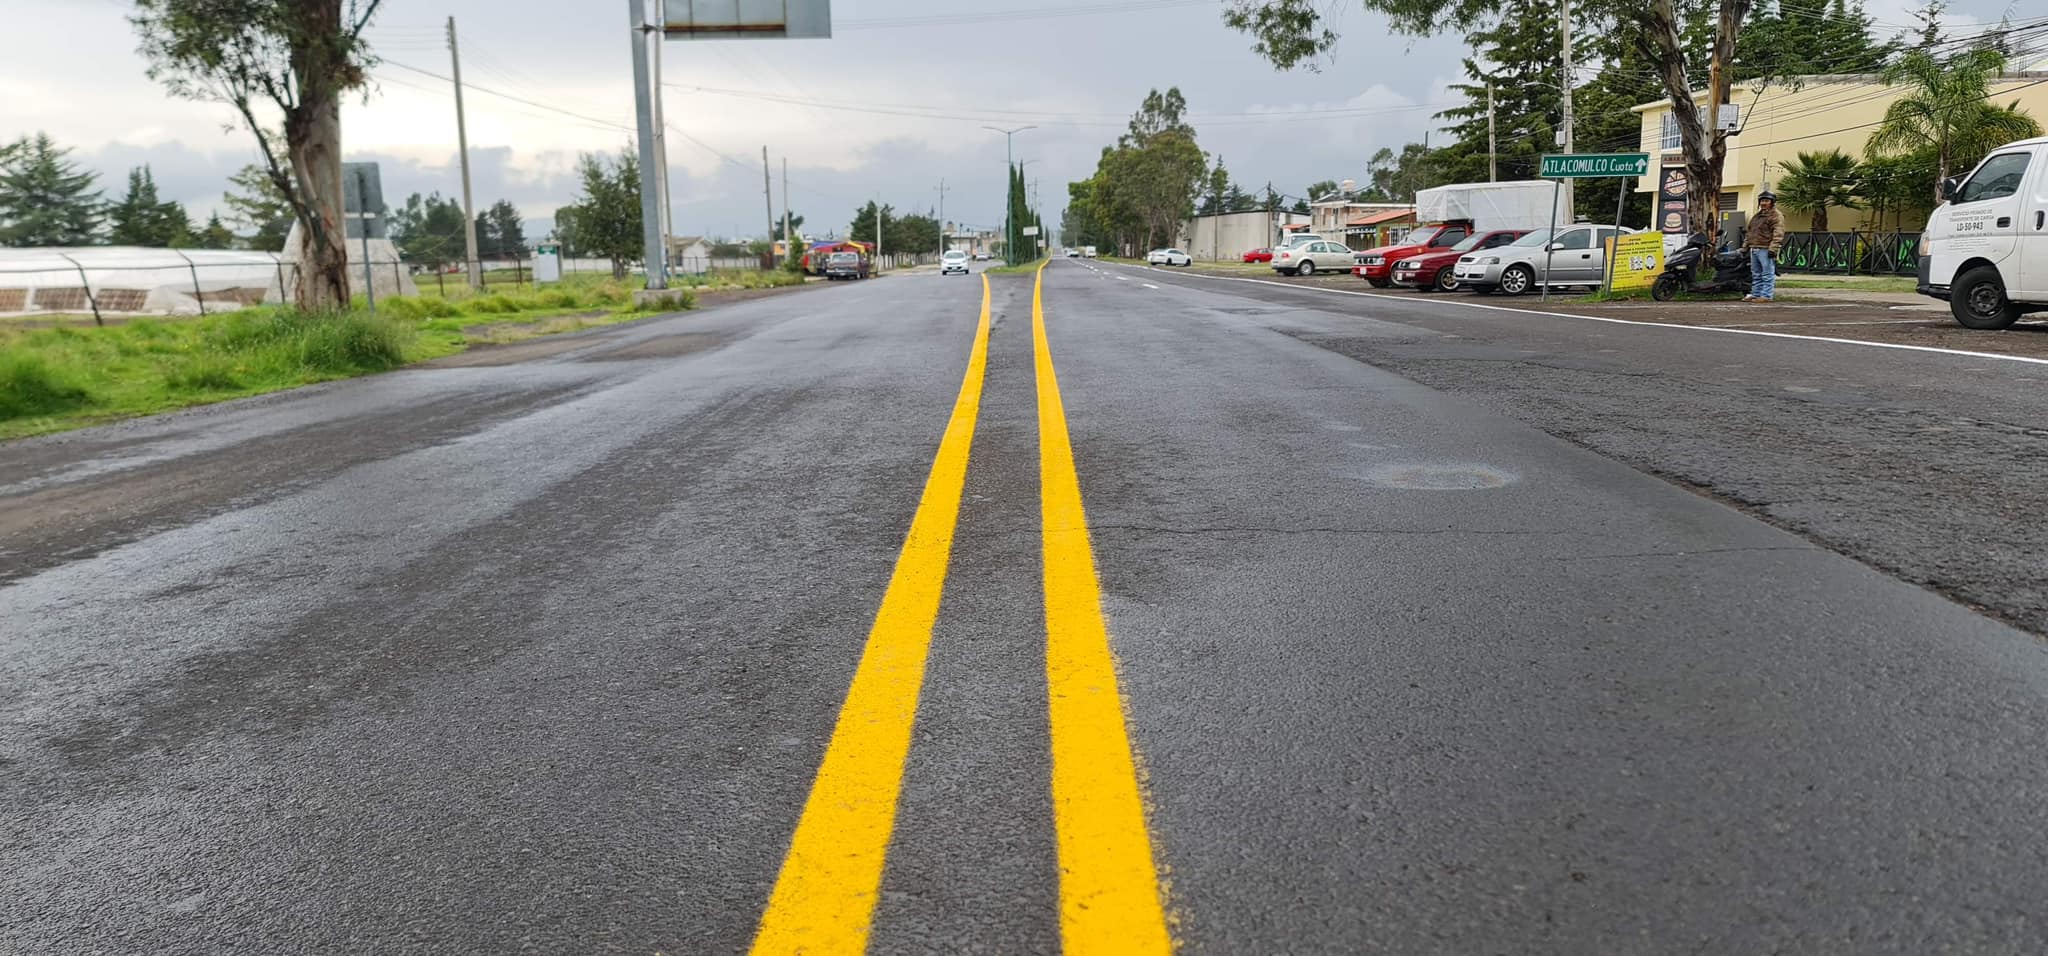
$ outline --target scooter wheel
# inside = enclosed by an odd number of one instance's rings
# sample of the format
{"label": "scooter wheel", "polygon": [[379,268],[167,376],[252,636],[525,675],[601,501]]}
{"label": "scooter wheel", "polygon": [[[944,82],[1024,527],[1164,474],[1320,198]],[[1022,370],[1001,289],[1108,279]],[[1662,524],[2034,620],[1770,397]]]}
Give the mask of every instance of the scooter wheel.
{"label": "scooter wheel", "polygon": [[1661,302],[1667,302],[1675,299],[1684,286],[1684,281],[1677,274],[1667,273],[1658,277],[1651,289],[1651,297],[1655,300]]}

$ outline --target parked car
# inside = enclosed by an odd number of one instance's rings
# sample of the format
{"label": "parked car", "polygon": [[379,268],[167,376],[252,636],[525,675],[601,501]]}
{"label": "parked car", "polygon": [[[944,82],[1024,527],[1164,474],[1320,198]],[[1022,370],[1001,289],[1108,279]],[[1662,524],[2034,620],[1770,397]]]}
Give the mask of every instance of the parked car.
{"label": "parked car", "polygon": [[1949,302],[1954,319],[1967,328],[1985,330],[2005,329],[2023,314],[2048,310],[2048,137],[2012,142],[1994,150],[1969,175],[1954,177],[1941,184],[1945,202],[1931,213],[1918,247],[1917,290],[1922,294]]}
{"label": "parked car", "polygon": [[851,279],[865,279],[871,276],[871,262],[868,257],[858,252],[842,251],[831,253],[827,258],[825,266],[825,275],[828,280]]}
{"label": "parked car", "polygon": [[1183,250],[1169,248],[1165,249],[1154,250],[1148,254],[1148,264],[1153,265],[1178,266],[1192,266],[1191,256]]}
{"label": "parked car", "polygon": [[1496,230],[1473,234],[1447,250],[1428,252],[1403,259],[1395,263],[1392,275],[1394,286],[1450,292],[1460,288],[1455,266],[1463,255],[1495,248],[1511,243],[1526,234],[1526,230]]}
{"label": "parked car", "polygon": [[1436,251],[1448,251],[1469,236],[1473,230],[1468,224],[1458,223],[1419,226],[1400,241],[1391,245],[1368,249],[1358,253],[1358,260],[1353,272],[1376,288],[1389,288],[1393,282],[1393,268],[1395,263],[1410,257]]}
{"label": "parked car", "polygon": [[1241,260],[1246,263],[1270,263],[1273,258],[1273,250],[1269,248],[1260,248],[1245,252]]}
{"label": "parked car", "polygon": [[941,261],[942,276],[956,273],[967,276],[970,272],[969,259],[967,252],[956,250],[948,250],[942,254]]}
{"label": "parked car", "polygon": [[1271,260],[1271,267],[1278,272],[1288,275],[1312,275],[1319,271],[1336,271],[1352,267],[1354,262],[1352,251],[1340,244],[1324,240],[1316,240],[1285,246],[1275,251]]}
{"label": "parked car", "polygon": [[1508,245],[1461,255],[1455,270],[1456,279],[1473,292],[1483,294],[1498,290],[1503,294],[1520,295],[1545,286],[1560,287],[1583,286],[1597,288],[1605,281],[1605,240],[1635,229],[1618,229],[1613,225],[1579,224],[1574,226],[1532,231]]}

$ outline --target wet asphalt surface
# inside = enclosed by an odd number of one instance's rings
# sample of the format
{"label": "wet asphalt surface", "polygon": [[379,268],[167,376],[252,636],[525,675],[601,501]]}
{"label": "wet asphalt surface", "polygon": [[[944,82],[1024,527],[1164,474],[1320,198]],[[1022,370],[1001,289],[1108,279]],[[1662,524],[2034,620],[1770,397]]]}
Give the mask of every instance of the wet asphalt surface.
{"label": "wet asphalt surface", "polygon": [[[2042,610],[2040,367],[1409,305],[1059,261],[1046,274],[1047,317],[1175,935],[1189,953],[2033,952],[2048,935],[2047,655]],[[980,304],[979,280],[911,274],[743,303],[511,352],[0,447],[0,952],[740,952],[760,917],[958,389]],[[987,385],[870,951],[1052,953],[1060,947],[1047,733],[1028,276],[995,276]]]}

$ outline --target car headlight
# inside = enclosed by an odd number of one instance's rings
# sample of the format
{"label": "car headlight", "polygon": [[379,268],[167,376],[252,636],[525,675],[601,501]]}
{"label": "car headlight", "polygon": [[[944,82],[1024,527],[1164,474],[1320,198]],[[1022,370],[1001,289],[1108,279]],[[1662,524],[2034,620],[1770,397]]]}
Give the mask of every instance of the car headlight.
{"label": "car headlight", "polygon": [[1486,265],[1497,265],[1501,261],[1499,257],[1487,257],[1481,261],[1481,264]]}

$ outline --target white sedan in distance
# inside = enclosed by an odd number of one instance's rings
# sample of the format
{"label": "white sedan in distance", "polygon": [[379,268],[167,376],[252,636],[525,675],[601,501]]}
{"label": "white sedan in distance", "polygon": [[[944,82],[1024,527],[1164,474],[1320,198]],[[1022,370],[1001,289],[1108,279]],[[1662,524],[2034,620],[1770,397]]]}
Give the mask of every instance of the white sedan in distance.
{"label": "white sedan in distance", "polygon": [[957,273],[965,276],[970,273],[968,253],[958,250],[948,250],[942,254],[941,263],[943,276]]}
{"label": "white sedan in distance", "polygon": [[1148,264],[1152,265],[1179,266],[1187,267],[1192,265],[1192,257],[1181,249],[1157,249],[1148,254]]}

